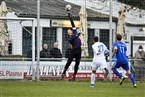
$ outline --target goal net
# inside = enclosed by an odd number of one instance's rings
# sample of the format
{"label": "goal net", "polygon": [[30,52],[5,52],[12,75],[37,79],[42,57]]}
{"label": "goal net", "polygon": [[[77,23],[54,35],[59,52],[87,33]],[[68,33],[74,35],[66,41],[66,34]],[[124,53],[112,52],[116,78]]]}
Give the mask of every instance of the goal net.
{"label": "goal net", "polygon": [[[33,73],[35,70],[35,64],[34,66],[35,58],[35,33],[34,18],[16,18],[0,17],[0,57],[1,61],[0,72],[2,72],[2,77],[1,75],[0,79],[8,79],[13,76],[18,77],[22,77],[24,76],[22,71],[24,70],[23,67],[22,63],[23,64],[24,62],[22,61],[29,60],[30,62],[31,67],[32,65],[33,71],[32,74],[36,74],[34,73]],[[21,68],[14,67],[17,65],[15,65],[12,67],[13,64],[17,64],[17,63],[20,59],[21,61],[21,63],[18,63],[21,65]],[[9,66],[10,65],[12,66]],[[7,68],[8,67],[10,68]]]}

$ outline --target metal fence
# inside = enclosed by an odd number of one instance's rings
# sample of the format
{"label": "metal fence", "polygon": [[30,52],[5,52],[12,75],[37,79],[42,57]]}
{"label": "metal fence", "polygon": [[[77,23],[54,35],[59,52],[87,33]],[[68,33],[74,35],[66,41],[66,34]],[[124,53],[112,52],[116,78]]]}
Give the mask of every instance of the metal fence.
{"label": "metal fence", "polygon": [[133,59],[135,60],[130,60],[130,61],[132,65],[131,66],[131,70],[134,75],[136,80],[138,81],[145,80],[145,61],[141,59]]}

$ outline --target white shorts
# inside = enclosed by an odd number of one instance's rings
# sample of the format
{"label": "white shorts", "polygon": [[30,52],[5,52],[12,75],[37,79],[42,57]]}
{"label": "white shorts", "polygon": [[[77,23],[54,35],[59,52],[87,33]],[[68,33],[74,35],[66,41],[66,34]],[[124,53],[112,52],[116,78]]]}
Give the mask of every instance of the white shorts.
{"label": "white shorts", "polygon": [[107,68],[107,63],[105,59],[93,59],[92,66],[92,70],[97,70],[98,68],[102,70],[105,68]]}

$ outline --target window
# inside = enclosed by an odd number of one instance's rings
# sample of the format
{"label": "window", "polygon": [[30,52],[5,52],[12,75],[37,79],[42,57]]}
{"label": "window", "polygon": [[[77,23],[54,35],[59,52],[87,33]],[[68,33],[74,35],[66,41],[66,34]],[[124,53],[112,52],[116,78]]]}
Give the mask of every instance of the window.
{"label": "window", "polygon": [[53,45],[56,41],[56,28],[43,28],[42,36],[43,42],[42,40],[42,44],[46,44],[44,43],[48,44],[48,50],[50,50],[53,46]]}
{"label": "window", "polygon": [[145,41],[145,36],[134,36],[133,39],[134,37],[134,41]]}
{"label": "window", "polygon": [[69,42],[67,40],[67,30],[70,28],[63,28],[62,32],[63,30],[62,35],[63,33],[62,38],[62,57],[65,57],[65,52],[67,49],[69,45]]}
{"label": "window", "polygon": [[92,44],[93,44],[94,32],[96,30],[92,29],[88,29],[88,52],[90,57],[93,57]]}
{"label": "window", "polygon": [[[31,49],[32,45],[32,27],[23,27],[22,32],[23,32],[22,35],[22,53],[25,57],[26,55],[28,50],[29,51]],[[37,33],[36,34],[37,31],[35,27],[35,45],[37,41],[36,42],[37,36],[36,37]]]}
{"label": "window", "polygon": [[103,42],[107,47],[109,50],[109,29],[100,29],[100,42]]}

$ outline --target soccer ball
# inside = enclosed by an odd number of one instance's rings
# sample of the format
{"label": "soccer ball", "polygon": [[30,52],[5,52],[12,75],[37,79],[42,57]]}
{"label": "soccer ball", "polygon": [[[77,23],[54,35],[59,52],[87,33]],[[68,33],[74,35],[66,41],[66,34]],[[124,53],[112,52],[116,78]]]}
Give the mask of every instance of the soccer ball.
{"label": "soccer ball", "polygon": [[67,11],[70,11],[72,7],[70,6],[72,5],[66,5],[65,8]]}

